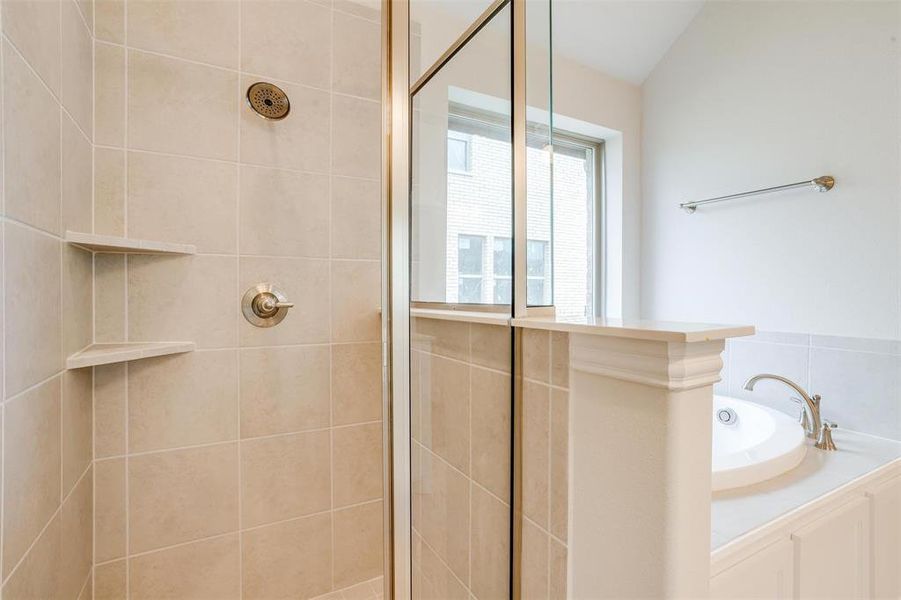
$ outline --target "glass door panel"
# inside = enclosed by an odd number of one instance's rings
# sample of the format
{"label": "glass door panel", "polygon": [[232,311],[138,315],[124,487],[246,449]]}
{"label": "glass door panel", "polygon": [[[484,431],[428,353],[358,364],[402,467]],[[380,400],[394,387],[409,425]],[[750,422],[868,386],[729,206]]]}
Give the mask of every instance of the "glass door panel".
{"label": "glass door panel", "polygon": [[[511,358],[512,334],[504,315],[509,314],[512,267],[512,192],[510,6],[501,10],[411,97],[411,318],[410,322],[411,586],[412,598],[509,598],[510,591],[512,419]],[[479,323],[459,319],[460,310],[499,310],[497,325],[485,322],[491,314],[483,312]]]}

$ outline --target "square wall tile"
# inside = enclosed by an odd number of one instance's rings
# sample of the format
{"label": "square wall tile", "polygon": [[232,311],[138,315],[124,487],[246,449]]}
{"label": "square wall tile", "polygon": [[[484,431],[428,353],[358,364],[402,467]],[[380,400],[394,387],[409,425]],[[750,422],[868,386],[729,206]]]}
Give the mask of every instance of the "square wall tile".
{"label": "square wall tile", "polygon": [[377,343],[332,344],[331,380],[332,416],[334,425],[344,425],[382,419],[381,356],[381,345]]}
{"label": "square wall tile", "polygon": [[62,229],[75,231],[92,232],[92,182],[93,164],[91,143],[75,125],[67,115],[62,114],[61,177]]}
{"label": "square wall tile", "polygon": [[[6,280],[18,282],[17,286],[8,286],[5,295],[5,314],[19,317],[7,319],[5,332],[7,349],[18,349],[6,355],[6,394],[7,398],[51,376],[62,368],[61,289],[61,248],[58,239],[8,221],[4,225],[4,245]],[[26,312],[20,307],[30,307]]]}
{"label": "square wall tile", "polygon": [[126,556],[126,473],[125,458],[109,459],[94,462],[95,492],[94,504],[95,522],[95,560],[99,563]]}
{"label": "square wall tile", "polygon": [[124,43],[125,37],[125,0],[94,0],[95,28],[95,35],[97,39],[120,44]]}
{"label": "square wall tile", "polygon": [[128,467],[130,553],[136,553],[238,530],[238,445],[233,443],[220,445],[131,456]]}
{"label": "square wall tile", "polygon": [[238,431],[238,407],[237,350],[200,351],[135,361],[128,366],[128,427],[130,452],[139,452],[236,440]]}
{"label": "square wall tile", "polygon": [[414,522],[414,526],[421,534],[424,540],[453,571],[464,582],[469,580],[470,480],[428,451],[423,451],[421,457],[421,480],[420,484],[421,522]]}
{"label": "square wall tile", "polygon": [[329,347],[325,346],[313,346],[301,347],[293,346],[278,348],[244,349],[240,351],[240,395],[241,437],[245,438],[329,427],[330,393],[329,377],[330,367]]}
{"label": "square wall tile", "polygon": [[237,600],[241,598],[240,583],[240,552],[238,535],[234,534],[197,542],[146,554],[129,559],[129,599],[134,600],[158,600],[164,598],[203,598],[221,600]]}
{"label": "square wall tile", "polygon": [[472,478],[502,500],[509,502],[510,493],[511,403],[511,379],[509,375],[475,367],[471,368],[472,409],[471,436]]}
{"label": "square wall tile", "polygon": [[548,547],[548,534],[526,520],[523,525],[522,540],[522,578],[520,583],[523,598],[549,598]]}
{"label": "square wall tile", "polygon": [[[110,146],[123,147],[125,138],[125,113],[126,99],[125,76],[126,50],[122,47],[97,41],[94,45],[95,51],[94,64],[95,62],[94,101],[95,143]],[[98,0],[98,9],[102,4],[105,0]]]}
{"label": "square wall tile", "polygon": [[93,258],[91,253],[68,244],[62,244],[62,301],[63,353],[67,355],[80,351],[93,342]]}
{"label": "square wall tile", "polygon": [[379,22],[381,18],[381,4],[380,0],[332,0],[332,4],[335,10],[360,17],[375,22]]}
{"label": "square wall tile", "polygon": [[[329,93],[325,91],[274,81],[289,96],[291,111],[285,119],[278,121],[264,120],[243,101],[241,105],[241,140],[240,159],[241,163],[324,173],[329,171],[330,123]],[[245,75],[240,86],[244,91],[259,79]]]}
{"label": "square wall tile", "polygon": [[236,292],[236,258],[202,255],[173,257],[138,255],[128,256],[128,333],[130,341],[182,340],[195,342],[198,348],[212,348],[231,347],[235,345],[235,321],[238,317],[240,299]]}
{"label": "square wall tile", "polygon": [[422,393],[423,415],[430,415],[429,420],[421,425],[429,430],[423,433],[423,440],[431,440],[430,448],[438,455],[465,474],[470,473],[470,365],[434,356],[430,359],[430,373],[428,386],[424,385]]}
{"label": "square wall tile", "polygon": [[66,496],[94,459],[92,446],[93,436],[93,376],[92,369],[78,369],[64,372],[62,376],[63,381],[62,398],[62,468],[63,482],[62,495]]}
{"label": "square wall tile", "polygon": [[129,152],[127,158],[127,198],[128,232],[130,237],[196,245],[199,252],[216,253],[235,253],[237,247],[236,234],[237,212],[237,169],[235,165],[214,161],[152,154],[140,152]]}
{"label": "square wall tile", "polygon": [[[4,183],[5,209],[8,216],[33,226],[56,234],[60,233],[60,206],[61,198],[60,175],[61,162],[59,104],[5,39],[3,43],[3,121],[5,129],[4,162],[5,179]],[[36,5],[59,6],[54,3],[38,0],[34,2],[17,1],[4,4],[4,29],[10,19],[10,14],[26,6]]]}
{"label": "square wall tile", "polygon": [[160,2],[156,0],[129,0],[127,15],[127,37],[129,46],[196,61],[236,69],[238,65],[238,39],[239,7],[241,3],[233,0],[188,0]]}
{"label": "square wall tile", "polygon": [[411,345],[416,349],[428,353],[456,359],[467,363],[470,359],[470,323],[423,318],[413,318],[411,325]]}
{"label": "square wall tile", "polygon": [[377,180],[381,172],[381,108],[378,102],[345,96],[333,95],[332,100],[333,135],[331,161],[332,173],[338,175],[367,178]]}
{"label": "square wall tile", "polygon": [[332,547],[330,514],[321,514],[242,532],[243,566],[243,594],[245,599],[267,600],[297,598],[309,598],[328,592],[331,588]]}
{"label": "square wall tile", "polygon": [[[60,32],[60,0],[13,0],[3,4],[2,29],[36,71],[45,83],[55,94],[59,94],[60,84],[61,37]],[[4,43],[4,55],[8,56],[9,46]]]}
{"label": "square wall tile", "polygon": [[349,15],[342,12],[335,12],[333,21],[334,69],[332,80],[332,91],[379,101],[381,94],[381,27],[379,23]]}
{"label": "square wall tile", "polygon": [[431,598],[445,600],[469,600],[471,596],[470,592],[455,574],[451,571],[437,554],[414,533],[413,538],[413,583],[414,597]]}
{"label": "square wall tile", "polygon": [[568,506],[569,459],[568,455],[569,441],[569,393],[558,389],[551,389],[550,419],[550,508],[549,531],[560,540],[567,540],[569,523]]}
{"label": "square wall tile", "polygon": [[56,566],[60,571],[60,593],[58,597],[69,598],[77,598],[84,586],[85,581],[91,571],[93,559],[93,494],[94,490],[92,473],[90,469],[79,481],[63,503],[60,514],[61,528],[61,561]]}
{"label": "square wall tile", "polygon": [[550,351],[550,332],[536,329],[524,329],[522,335],[522,348],[523,376],[540,382],[549,382],[550,364],[551,360]]}
{"label": "square wall tile", "polygon": [[470,589],[477,598],[502,598],[509,597],[509,576],[510,546],[509,542],[510,520],[510,507],[477,486],[472,486],[471,556],[471,574]]}
{"label": "square wall tile", "polygon": [[332,303],[332,341],[340,342],[377,341],[381,338],[381,317],[380,313],[381,293],[381,278],[380,263],[376,261],[331,261]]}
{"label": "square wall tile", "polygon": [[94,338],[96,343],[107,342],[120,342],[126,339],[126,281],[125,256],[120,254],[110,254],[96,253],[94,257],[94,300],[95,304],[94,321]]}
{"label": "square wall tile", "polygon": [[240,227],[241,253],[272,256],[329,257],[329,178],[325,175],[292,172],[281,170],[250,167],[241,167],[240,209],[241,219]]}
{"label": "square wall tile", "polygon": [[296,304],[277,327],[259,328],[252,325],[240,316],[240,345],[245,346],[268,346],[290,344],[310,344],[327,342],[329,337],[329,316],[330,306],[328,261],[319,259],[269,258],[241,257],[240,262],[240,293],[259,283],[270,283],[283,292],[289,301]]}
{"label": "square wall tile", "polygon": [[901,441],[901,356],[888,354],[820,348],[811,348],[810,392],[822,395],[821,407],[823,418],[837,423],[843,428]]}
{"label": "square wall tile", "polygon": [[112,364],[94,367],[94,459],[121,455],[126,452],[125,431],[126,425],[127,363]]}
{"label": "square wall tile", "polygon": [[332,256],[336,258],[369,259],[379,259],[381,248],[381,184],[377,181],[339,177],[333,177],[331,194],[332,228]]}
{"label": "square wall tile", "polygon": [[549,479],[549,412],[550,390],[544,385],[526,381],[523,386],[523,482],[522,501],[524,514],[545,529],[548,525]]}
{"label": "square wall tile", "polygon": [[121,150],[94,147],[94,233],[119,236],[125,236],[125,152]]}
{"label": "square wall tile", "polygon": [[[127,597],[127,560],[121,560],[96,566],[94,570],[94,600],[120,600]],[[100,4],[98,1],[98,8]]]}
{"label": "square wall tile", "polygon": [[2,595],[7,598],[55,598],[62,597],[62,571],[59,567],[62,560],[62,536],[60,515],[55,515],[16,569],[5,582],[2,588]]}
{"label": "square wall tile", "polygon": [[94,73],[93,56],[93,39],[76,4],[69,1],[62,3],[62,27],[61,80],[60,99],[62,104],[84,133],[89,137],[93,136],[93,77]]}
{"label": "square wall tile", "polygon": [[8,402],[5,407],[3,439],[5,450],[3,480],[4,501],[3,514],[3,578],[7,576],[60,505],[61,491],[60,411],[61,389],[61,377],[56,377]]}
{"label": "square wall tile", "polygon": [[431,354],[435,354],[467,362],[469,361],[470,334],[470,324],[458,321],[446,321],[438,319],[431,319],[413,318],[411,326],[410,344],[416,349]]}
{"label": "square wall tile", "polygon": [[215,68],[130,50],[128,54],[128,126],[129,144],[132,148],[199,157],[235,160],[237,156],[237,112],[240,98],[236,73]]}
{"label": "square wall tile", "polygon": [[335,428],[332,433],[333,487],[334,503],[335,507],[347,506],[381,498],[382,494],[382,423]]}
{"label": "square wall tile", "polygon": [[471,350],[471,360],[473,364],[509,373],[511,368],[512,340],[512,328],[505,326],[478,324],[472,324],[470,344]]}
{"label": "square wall tile", "polygon": [[569,370],[570,366],[569,353],[569,334],[566,332],[550,332],[551,356],[551,376],[550,380],[553,385],[563,387],[569,387]]}
{"label": "square wall tile", "polygon": [[242,16],[242,48],[241,67],[243,71],[325,89],[329,89],[331,52],[331,26],[332,13],[328,8],[308,1],[285,2],[281,1],[256,0],[252,2],[241,2]]}
{"label": "square wall tile", "polygon": [[568,548],[556,540],[551,539],[549,543],[549,598],[567,598],[567,556]]}
{"label": "square wall tile", "polygon": [[379,576],[383,573],[382,512],[382,502],[374,502],[350,508],[338,510],[333,513],[334,523],[334,588],[341,588]]}
{"label": "square wall tile", "polygon": [[330,507],[331,497],[331,482],[329,460],[329,431],[316,431],[243,441],[241,450],[243,527],[250,527],[324,511]]}

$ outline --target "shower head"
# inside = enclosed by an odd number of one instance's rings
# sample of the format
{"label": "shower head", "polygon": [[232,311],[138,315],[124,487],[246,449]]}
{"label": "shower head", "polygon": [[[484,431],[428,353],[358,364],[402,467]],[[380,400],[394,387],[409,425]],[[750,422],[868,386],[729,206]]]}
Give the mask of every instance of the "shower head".
{"label": "shower head", "polygon": [[287,96],[283,90],[273,84],[266,82],[256,82],[249,87],[246,94],[247,100],[251,108],[260,116],[268,120],[280,120],[285,118],[290,112],[290,103]]}

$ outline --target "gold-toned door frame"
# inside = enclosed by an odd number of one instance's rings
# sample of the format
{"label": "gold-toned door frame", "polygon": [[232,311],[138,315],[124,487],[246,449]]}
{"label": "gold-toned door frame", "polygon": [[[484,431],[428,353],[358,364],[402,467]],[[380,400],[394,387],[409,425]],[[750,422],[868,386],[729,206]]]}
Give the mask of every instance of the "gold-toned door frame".
{"label": "gold-toned door frame", "polygon": [[[410,0],[382,0],[383,46],[383,73],[382,86],[384,139],[382,149],[383,210],[382,215],[383,396],[385,509],[384,514],[385,597],[400,600],[411,600],[411,549],[410,372],[410,254],[409,236],[410,214],[411,117],[412,96],[501,10],[509,4],[511,8],[513,187],[513,273],[512,314],[514,318],[527,316],[526,239],[526,0],[495,0],[416,82],[411,83],[409,62]],[[510,596],[515,600],[520,598],[522,531],[522,339],[521,329],[511,326],[512,365],[511,408],[512,412],[511,457]]]}

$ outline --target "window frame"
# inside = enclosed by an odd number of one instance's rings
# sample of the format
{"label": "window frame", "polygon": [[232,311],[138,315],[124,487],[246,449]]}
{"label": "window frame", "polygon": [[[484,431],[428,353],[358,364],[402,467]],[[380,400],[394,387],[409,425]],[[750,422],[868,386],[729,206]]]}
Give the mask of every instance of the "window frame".
{"label": "window frame", "polygon": [[[592,227],[590,240],[586,240],[592,250],[589,287],[592,291],[592,310],[595,316],[604,316],[606,304],[606,255],[605,216],[606,208],[605,143],[603,139],[584,135],[554,127],[551,136],[551,144],[554,154],[563,149],[577,149],[583,152],[589,148],[592,152],[592,169],[589,189],[593,192],[590,201]],[[510,117],[501,113],[462,105],[453,101],[448,104],[447,138],[462,139],[467,142],[467,166],[471,169],[467,172],[448,169],[448,174],[472,175],[471,135],[478,135],[504,141],[511,141]],[[468,310],[480,310],[490,312],[503,312],[511,309],[510,304],[484,303],[416,301],[411,299],[411,308],[442,308],[451,309],[464,307]],[[530,122],[527,126],[526,145],[532,148],[543,148],[547,143],[547,127]],[[527,309],[554,308],[554,242],[552,221],[551,226],[551,239],[547,240],[550,259],[547,267],[550,272],[551,300],[549,305],[536,305],[526,303]],[[512,276],[497,276],[492,273],[491,284],[498,278],[512,280]],[[525,290],[528,291],[528,280],[536,277],[526,274]],[[501,236],[512,240],[516,234],[511,230],[511,236]],[[496,236],[474,236],[484,237],[486,242]],[[483,297],[485,277],[483,260]],[[493,285],[489,296],[494,299]]]}

